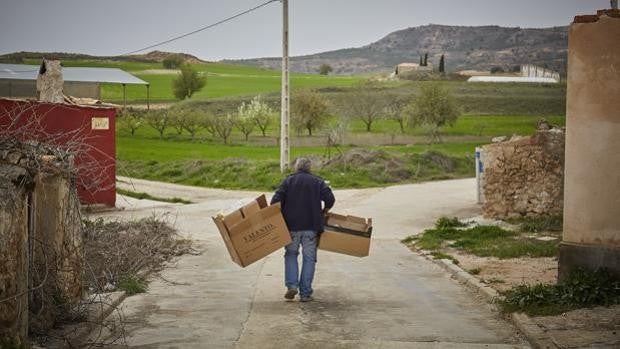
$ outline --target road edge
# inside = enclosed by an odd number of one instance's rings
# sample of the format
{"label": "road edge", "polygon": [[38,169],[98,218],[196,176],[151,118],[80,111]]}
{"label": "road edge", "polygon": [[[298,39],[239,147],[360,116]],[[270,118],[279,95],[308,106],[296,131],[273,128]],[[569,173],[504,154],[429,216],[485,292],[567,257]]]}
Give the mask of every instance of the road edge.
{"label": "road edge", "polygon": [[[452,278],[464,285],[469,290],[482,296],[499,312],[496,301],[504,298],[496,290],[489,286],[482,283],[472,275],[457,265],[451,259],[436,259],[411,245],[408,245],[412,251],[439,266],[450,274]],[[521,332],[532,347],[536,349],[557,349],[559,348],[547,334],[527,315],[523,313],[512,313],[508,316],[516,328]]]}

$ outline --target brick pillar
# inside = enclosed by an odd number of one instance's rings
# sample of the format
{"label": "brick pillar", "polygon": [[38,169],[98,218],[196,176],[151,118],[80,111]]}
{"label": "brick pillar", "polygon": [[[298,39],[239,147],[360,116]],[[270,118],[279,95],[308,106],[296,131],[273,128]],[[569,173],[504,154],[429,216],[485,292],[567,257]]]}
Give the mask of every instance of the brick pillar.
{"label": "brick pillar", "polygon": [[604,10],[593,16],[577,16],[569,29],[566,150],[565,173],[564,224],[563,241],[560,248],[559,269],[560,280],[576,267],[594,269],[605,267],[620,278],[620,44],[620,11]]}

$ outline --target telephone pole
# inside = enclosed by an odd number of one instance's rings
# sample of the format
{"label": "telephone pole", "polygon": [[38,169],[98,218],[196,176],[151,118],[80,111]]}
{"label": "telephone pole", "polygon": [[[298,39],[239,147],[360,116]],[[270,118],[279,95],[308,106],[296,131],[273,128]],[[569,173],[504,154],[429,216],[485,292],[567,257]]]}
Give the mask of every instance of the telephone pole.
{"label": "telephone pole", "polygon": [[283,5],[283,45],[282,68],[282,80],[281,103],[280,151],[280,168],[282,173],[288,169],[290,160],[289,125],[290,93],[289,88],[289,52],[288,6],[288,0],[281,0]]}

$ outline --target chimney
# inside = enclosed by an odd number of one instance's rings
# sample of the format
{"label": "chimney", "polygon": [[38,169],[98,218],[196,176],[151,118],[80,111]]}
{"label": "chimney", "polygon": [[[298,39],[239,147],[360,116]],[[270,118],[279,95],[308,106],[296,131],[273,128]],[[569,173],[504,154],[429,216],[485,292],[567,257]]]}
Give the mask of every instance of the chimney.
{"label": "chimney", "polygon": [[43,59],[42,63],[40,67],[36,85],[40,102],[41,101],[56,103],[64,103],[63,88],[64,79],[63,81],[61,62],[58,60],[49,60]]}

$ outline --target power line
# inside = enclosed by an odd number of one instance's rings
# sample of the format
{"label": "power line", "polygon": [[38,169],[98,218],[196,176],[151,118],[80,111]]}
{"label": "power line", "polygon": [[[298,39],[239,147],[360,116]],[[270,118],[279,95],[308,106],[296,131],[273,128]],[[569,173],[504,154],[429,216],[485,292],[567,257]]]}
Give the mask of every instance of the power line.
{"label": "power line", "polygon": [[167,40],[150,45],[137,50],[132,51],[121,54],[122,55],[128,55],[132,54],[149,49],[166,44],[197,33],[214,27],[249,13],[257,10],[271,3],[281,1],[279,0],[270,0],[247,10],[243,11],[219,21],[209,25],[207,25],[193,31],[180,35],[174,37]]}

